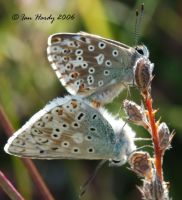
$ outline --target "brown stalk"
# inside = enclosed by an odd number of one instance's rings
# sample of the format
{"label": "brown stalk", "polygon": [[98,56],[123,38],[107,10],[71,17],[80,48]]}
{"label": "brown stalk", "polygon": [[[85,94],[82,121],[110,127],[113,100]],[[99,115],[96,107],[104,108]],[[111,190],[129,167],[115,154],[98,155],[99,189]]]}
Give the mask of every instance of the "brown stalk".
{"label": "brown stalk", "polygon": [[[29,173],[41,194],[43,200],[54,200],[53,196],[52,195],[46,185],[37,169],[33,162],[33,161],[24,158],[20,158],[25,166],[28,170]],[[5,131],[5,132],[9,138],[11,136],[13,132],[15,132],[13,127],[4,111],[1,105],[0,108],[0,122]]]}
{"label": "brown stalk", "polygon": [[3,173],[4,172],[0,171],[0,185],[1,187],[11,200],[25,200],[21,195],[15,188],[8,179]]}
{"label": "brown stalk", "polygon": [[146,95],[144,99],[145,99],[145,103],[148,111],[148,115],[149,121],[151,127],[151,131],[152,139],[153,139],[155,160],[154,165],[155,163],[156,172],[160,180],[163,181],[163,172],[162,168],[163,156],[162,150],[160,149],[159,142],[159,138],[157,130],[157,126],[158,127],[155,120],[155,112],[152,107],[152,99],[150,95]]}

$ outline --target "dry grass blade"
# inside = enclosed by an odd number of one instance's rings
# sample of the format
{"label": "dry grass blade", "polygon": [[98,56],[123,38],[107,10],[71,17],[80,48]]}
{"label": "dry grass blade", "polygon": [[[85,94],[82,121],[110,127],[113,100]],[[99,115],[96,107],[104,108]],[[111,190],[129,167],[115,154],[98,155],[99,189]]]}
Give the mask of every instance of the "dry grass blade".
{"label": "dry grass blade", "polygon": [[[34,161],[28,160],[30,159],[21,158],[22,161],[28,170],[28,171],[37,187],[41,194],[43,200],[54,200],[53,196],[52,195],[44,182],[41,176],[33,162]],[[1,105],[0,108],[0,122],[6,133],[8,137],[11,136],[14,131],[14,130],[3,109]]]}

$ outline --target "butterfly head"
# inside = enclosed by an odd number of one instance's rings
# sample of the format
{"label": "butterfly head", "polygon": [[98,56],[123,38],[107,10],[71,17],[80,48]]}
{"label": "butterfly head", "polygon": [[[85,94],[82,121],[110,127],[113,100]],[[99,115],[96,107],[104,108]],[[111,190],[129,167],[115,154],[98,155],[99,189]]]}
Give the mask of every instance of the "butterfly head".
{"label": "butterfly head", "polygon": [[144,45],[137,45],[135,48],[136,51],[140,56],[148,58],[149,56],[149,52],[148,48]]}
{"label": "butterfly head", "polygon": [[116,155],[114,159],[110,160],[109,166],[120,166],[124,165],[127,161],[132,152],[136,150],[136,147],[134,143],[133,132],[131,132],[131,130],[129,126],[128,127],[130,130],[130,132],[123,132],[118,140],[118,141],[115,145],[115,150],[114,148],[115,155]]}
{"label": "butterfly head", "polygon": [[120,119],[118,119],[117,124],[118,125],[113,126],[113,124],[111,120],[110,122],[113,127],[114,131],[116,135],[116,142],[114,146],[114,153],[115,157],[110,160],[110,166],[120,166],[124,165],[127,161],[130,154],[134,151],[135,151],[136,147],[134,143],[135,132],[124,122]]}

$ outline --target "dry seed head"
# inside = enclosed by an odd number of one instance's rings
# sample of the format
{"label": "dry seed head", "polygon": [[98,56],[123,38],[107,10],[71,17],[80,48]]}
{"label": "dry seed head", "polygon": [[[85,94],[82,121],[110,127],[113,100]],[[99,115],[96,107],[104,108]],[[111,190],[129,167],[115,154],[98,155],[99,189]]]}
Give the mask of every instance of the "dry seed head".
{"label": "dry seed head", "polygon": [[129,121],[136,124],[144,127],[145,128],[149,127],[147,125],[147,119],[146,114],[144,108],[143,108],[134,102],[132,101],[126,100],[125,99],[123,103],[125,112],[127,114],[128,118]]}
{"label": "dry seed head", "polygon": [[159,143],[161,150],[165,150],[169,148],[171,142],[174,135],[173,132],[171,135],[169,129],[166,123],[164,122],[163,122],[159,125],[158,129]]}
{"label": "dry seed head", "polygon": [[143,199],[148,200],[169,200],[168,191],[168,187],[166,182],[160,180],[160,179],[156,174],[153,176],[153,180],[149,181],[147,180],[143,180],[143,187],[139,187],[138,189],[139,189],[142,195]]}
{"label": "dry seed head", "polygon": [[136,86],[141,90],[142,93],[148,92],[146,91],[150,90],[150,86],[152,78],[152,73],[154,65],[147,59],[146,58],[142,58],[137,61],[134,71],[135,81]]}
{"label": "dry seed head", "polygon": [[136,152],[135,152],[130,156],[128,161],[130,165],[132,170],[139,175],[146,178],[147,180],[151,180],[152,178],[152,163],[150,155],[146,152],[140,151]]}

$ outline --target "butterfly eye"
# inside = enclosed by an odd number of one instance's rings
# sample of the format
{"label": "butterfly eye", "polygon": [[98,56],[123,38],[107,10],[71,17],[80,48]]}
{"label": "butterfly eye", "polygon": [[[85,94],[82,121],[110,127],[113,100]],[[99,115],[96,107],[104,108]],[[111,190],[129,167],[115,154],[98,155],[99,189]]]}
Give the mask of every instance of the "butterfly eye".
{"label": "butterfly eye", "polygon": [[149,52],[146,46],[144,45],[140,46],[138,46],[135,48],[136,50],[139,54],[148,58],[149,56]]}
{"label": "butterfly eye", "polygon": [[137,51],[140,55],[144,55],[143,49],[136,49]]}
{"label": "butterfly eye", "polygon": [[111,166],[120,166],[124,163],[123,162],[122,160],[111,160],[110,164],[108,165]]}

